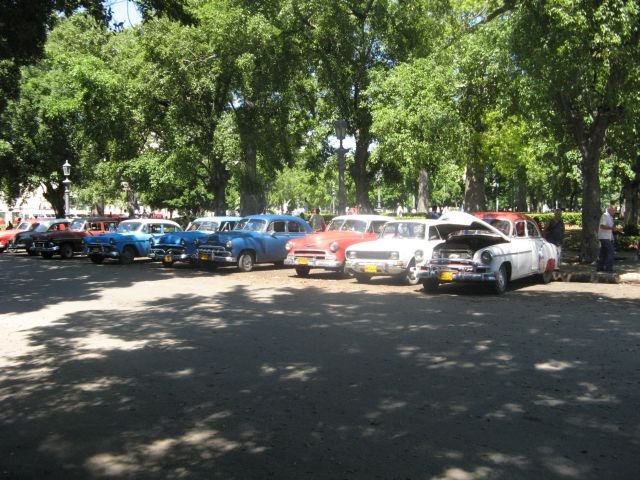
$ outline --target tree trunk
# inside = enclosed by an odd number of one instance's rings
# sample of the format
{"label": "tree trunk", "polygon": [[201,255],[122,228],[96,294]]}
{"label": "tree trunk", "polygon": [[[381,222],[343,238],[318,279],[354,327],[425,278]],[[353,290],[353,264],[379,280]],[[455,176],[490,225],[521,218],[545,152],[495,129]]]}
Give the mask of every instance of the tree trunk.
{"label": "tree trunk", "polygon": [[429,172],[425,169],[420,169],[418,173],[418,187],[417,204],[416,208],[418,213],[427,213],[429,210],[430,197],[429,182]]}
{"label": "tree trunk", "polygon": [[485,177],[484,165],[477,160],[473,159],[469,161],[465,170],[465,182],[464,209],[467,212],[471,213],[486,210]]}
{"label": "tree trunk", "polygon": [[516,175],[517,183],[517,192],[516,207],[518,212],[524,212],[528,210],[527,205],[527,175],[526,170],[524,166],[518,166]]}
{"label": "tree trunk", "polygon": [[241,182],[240,203],[240,212],[242,216],[260,213],[264,210],[264,198],[260,184],[257,178],[257,157],[255,148],[250,144],[246,144],[245,149],[245,156],[244,175]]}
{"label": "tree trunk", "polygon": [[638,224],[640,223],[640,159],[637,159],[631,167],[635,174],[633,179],[624,178],[622,186],[624,219],[625,232],[637,235]]}
{"label": "tree trunk", "polygon": [[354,156],[354,163],[350,170],[356,189],[356,204],[360,213],[373,213],[374,211],[370,203],[369,197],[370,179],[367,170],[367,165],[369,157],[369,133],[356,137],[356,150]]}

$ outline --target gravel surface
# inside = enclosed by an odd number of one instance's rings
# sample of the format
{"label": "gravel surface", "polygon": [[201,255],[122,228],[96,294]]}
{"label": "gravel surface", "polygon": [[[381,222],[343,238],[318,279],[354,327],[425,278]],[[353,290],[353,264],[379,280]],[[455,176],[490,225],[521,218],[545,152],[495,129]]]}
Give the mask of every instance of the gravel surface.
{"label": "gravel surface", "polygon": [[95,266],[83,258],[66,261],[2,254],[0,258],[0,452],[0,479],[423,479],[427,480],[532,479],[636,480],[640,466],[640,308],[640,289],[637,285],[554,282],[548,285],[519,281],[503,297],[452,285],[436,295],[425,295],[419,286],[405,286],[383,278],[364,284],[329,273],[312,273],[309,279],[297,279],[293,270],[261,267],[245,275],[228,268],[209,272],[182,266],[170,269],[141,260],[128,267],[110,263]]}

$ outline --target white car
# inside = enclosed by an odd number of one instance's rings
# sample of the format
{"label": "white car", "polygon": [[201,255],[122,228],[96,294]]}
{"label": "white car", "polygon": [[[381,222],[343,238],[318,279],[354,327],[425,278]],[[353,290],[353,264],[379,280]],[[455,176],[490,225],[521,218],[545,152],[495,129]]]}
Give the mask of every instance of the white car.
{"label": "white car", "polygon": [[443,241],[437,226],[439,221],[431,220],[408,219],[392,221],[385,224],[377,240],[358,243],[346,248],[346,257],[345,270],[354,276],[360,282],[365,282],[375,276],[391,276],[401,278],[406,284],[413,285],[419,283],[416,273],[416,267],[420,266],[431,257],[431,253],[434,247]]}
{"label": "white car", "polygon": [[495,293],[501,294],[506,290],[510,281],[536,275],[544,283],[551,281],[553,271],[556,267],[557,250],[555,246],[544,239],[536,222],[526,215],[512,212],[487,212],[471,214],[454,212],[440,218],[438,227],[447,240],[435,247],[430,261],[421,267],[416,274],[426,292],[435,292],[440,284],[453,283],[484,283],[490,286]]}

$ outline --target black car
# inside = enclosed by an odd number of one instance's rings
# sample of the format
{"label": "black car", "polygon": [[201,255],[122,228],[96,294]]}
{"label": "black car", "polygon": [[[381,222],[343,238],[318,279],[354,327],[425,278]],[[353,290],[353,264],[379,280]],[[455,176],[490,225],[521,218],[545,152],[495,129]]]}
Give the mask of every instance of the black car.
{"label": "black car", "polygon": [[15,235],[14,239],[7,245],[7,251],[14,253],[24,249],[29,255],[37,255],[40,253],[36,249],[34,243],[34,239],[39,235],[50,232],[66,230],[70,224],[70,220],[66,219],[43,219],[33,230],[29,231],[21,232]]}

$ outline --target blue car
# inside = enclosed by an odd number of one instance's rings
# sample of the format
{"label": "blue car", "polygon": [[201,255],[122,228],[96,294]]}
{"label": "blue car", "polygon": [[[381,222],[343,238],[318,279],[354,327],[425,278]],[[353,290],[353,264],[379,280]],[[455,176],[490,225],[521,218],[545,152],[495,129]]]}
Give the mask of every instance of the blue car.
{"label": "blue car", "polygon": [[218,231],[223,232],[232,230],[241,217],[233,216],[214,216],[212,217],[201,217],[196,219],[188,225],[187,229],[183,232],[170,233],[162,236],[155,241],[150,251],[149,256],[152,260],[162,261],[163,265],[168,267],[172,266],[175,262],[184,262],[195,263],[197,256],[197,247],[210,235]]}
{"label": "blue car", "polygon": [[116,232],[92,237],[84,238],[84,252],[93,263],[102,263],[105,258],[117,259],[122,264],[131,264],[136,257],[145,257],[149,255],[152,244],[156,239],[166,234],[183,231],[175,221],[159,219],[135,219],[123,221],[119,224]]}
{"label": "blue car", "polygon": [[213,266],[222,265],[236,265],[241,272],[250,272],[256,263],[273,263],[277,265],[282,265],[287,254],[285,246],[289,240],[302,237],[313,232],[308,223],[300,217],[288,215],[251,215],[240,220],[232,231],[215,233],[209,236],[207,240],[197,248],[198,260],[201,264]]}

